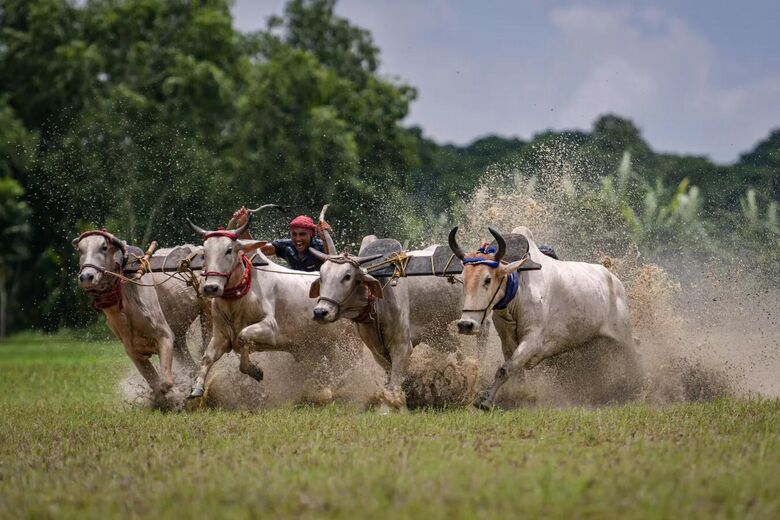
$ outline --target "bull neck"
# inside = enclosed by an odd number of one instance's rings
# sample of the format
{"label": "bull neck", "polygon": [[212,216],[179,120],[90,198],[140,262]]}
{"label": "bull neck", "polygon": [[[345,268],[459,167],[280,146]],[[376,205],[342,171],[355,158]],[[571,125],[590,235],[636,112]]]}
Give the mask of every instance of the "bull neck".
{"label": "bull neck", "polygon": [[245,269],[244,263],[242,260],[241,255],[239,255],[238,260],[238,267],[234,269],[230,276],[226,281],[225,285],[225,289],[238,285],[242,280],[244,275]]}

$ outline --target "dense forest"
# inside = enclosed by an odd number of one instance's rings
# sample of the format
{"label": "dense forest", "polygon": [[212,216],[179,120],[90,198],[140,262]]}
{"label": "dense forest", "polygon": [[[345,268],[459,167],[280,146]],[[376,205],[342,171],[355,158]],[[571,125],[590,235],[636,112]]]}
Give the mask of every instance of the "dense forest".
{"label": "dense forest", "polygon": [[[0,295],[8,329],[74,327],[95,319],[74,283],[77,259],[70,242],[79,231],[103,225],[129,242],[144,246],[153,238],[166,246],[193,240],[183,222],[188,215],[207,228],[226,223],[234,208],[277,201],[292,206],[290,214],[315,213],[324,202],[332,204],[332,221],[343,242],[354,241],[369,232],[419,244],[427,240],[444,240],[440,232],[462,215],[466,202],[485,181],[553,184],[564,173],[578,188],[568,195],[579,204],[588,204],[607,232],[621,227],[651,255],[688,243],[696,254],[711,255],[725,244],[744,251],[755,267],[780,276],[780,232],[776,207],[780,196],[780,130],[775,130],[732,165],[718,165],[703,157],[654,153],[632,121],[608,113],[597,120],[589,132],[541,132],[528,141],[488,135],[464,147],[438,144],[403,122],[416,95],[415,88],[379,74],[380,52],[368,32],[334,14],[334,0],[291,0],[280,15],[269,19],[265,30],[247,34],[235,30],[228,0],[0,0]],[[284,232],[284,221],[266,224],[267,232]]]}

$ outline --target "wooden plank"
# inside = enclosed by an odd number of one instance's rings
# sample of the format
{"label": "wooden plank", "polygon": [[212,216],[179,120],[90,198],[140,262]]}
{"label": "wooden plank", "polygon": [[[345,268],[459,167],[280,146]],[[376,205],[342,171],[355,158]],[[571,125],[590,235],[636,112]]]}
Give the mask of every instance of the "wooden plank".
{"label": "wooden plank", "polygon": [[[194,251],[193,246],[186,245],[157,251],[152,257],[150,263],[153,272],[177,272],[182,261],[186,260]],[[125,267],[125,275],[133,275],[140,267],[140,263],[132,257]],[[203,256],[200,254],[193,257],[190,268],[195,271],[201,270],[203,265]],[[257,254],[252,259],[253,266],[265,266],[269,263]]]}
{"label": "wooden plank", "polygon": [[[410,257],[406,265],[405,272],[406,276],[446,276],[462,274],[463,265],[460,259],[454,256],[450,248],[446,245],[436,245],[424,250],[406,252]],[[510,262],[521,259],[528,251],[528,241],[522,234],[508,234],[504,236],[507,246],[507,250],[504,260]],[[372,276],[379,277],[391,277],[395,272],[395,266],[387,263],[387,258],[391,256],[393,252],[388,252],[385,256],[367,265],[367,269]],[[495,241],[491,245],[496,246]],[[370,251],[365,254],[372,254]],[[385,252],[379,250],[375,252]]]}

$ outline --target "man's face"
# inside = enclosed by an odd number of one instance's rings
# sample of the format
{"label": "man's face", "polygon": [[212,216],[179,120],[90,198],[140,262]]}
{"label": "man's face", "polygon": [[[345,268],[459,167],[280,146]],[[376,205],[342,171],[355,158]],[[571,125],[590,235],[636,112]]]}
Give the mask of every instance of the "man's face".
{"label": "man's face", "polygon": [[292,228],[291,233],[291,237],[298,253],[302,253],[306,252],[309,246],[312,236],[311,231],[307,229],[303,228]]}

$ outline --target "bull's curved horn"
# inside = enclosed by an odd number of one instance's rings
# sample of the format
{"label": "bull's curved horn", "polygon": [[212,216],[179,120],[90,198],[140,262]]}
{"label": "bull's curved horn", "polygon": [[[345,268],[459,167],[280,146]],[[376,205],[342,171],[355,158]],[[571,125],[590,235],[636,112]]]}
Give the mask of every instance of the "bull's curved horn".
{"label": "bull's curved horn", "polygon": [[381,254],[376,254],[367,256],[353,257],[353,258],[357,263],[362,265],[363,264],[377,259],[382,257],[384,255],[380,253]]}
{"label": "bull's curved horn", "polygon": [[264,204],[257,208],[253,209],[248,209],[249,213],[254,213],[270,208],[274,208],[282,212],[287,210],[287,207],[283,205],[275,204]]}
{"label": "bull's curved horn", "polygon": [[450,231],[449,236],[449,246],[455,256],[462,260],[464,259],[465,253],[458,243],[457,244],[456,236],[458,229],[457,225]]}
{"label": "bull's curved horn", "polygon": [[493,236],[496,240],[498,248],[494,258],[496,262],[501,261],[506,252],[506,243],[502,235],[491,227],[488,227],[489,231]]}
{"label": "bull's curved horn", "polygon": [[326,254],[314,248],[310,247],[309,246],[308,250],[313,256],[323,263],[331,259],[332,255]]}
{"label": "bull's curved horn", "polygon": [[[320,232],[322,236],[327,247],[327,253],[331,255],[335,255],[338,253],[334,242],[328,230],[321,230]],[[319,222],[323,221],[328,208],[329,208],[329,204],[325,204],[322,208],[319,217]]]}
{"label": "bull's curved horn", "polygon": [[208,232],[194,224],[189,218],[186,218],[187,222],[194,233],[200,237],[202,240]]}

